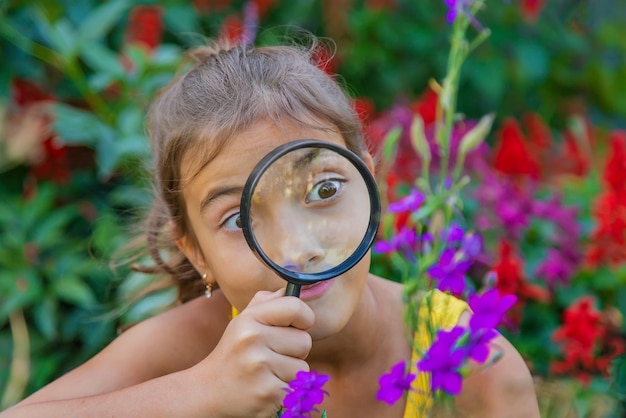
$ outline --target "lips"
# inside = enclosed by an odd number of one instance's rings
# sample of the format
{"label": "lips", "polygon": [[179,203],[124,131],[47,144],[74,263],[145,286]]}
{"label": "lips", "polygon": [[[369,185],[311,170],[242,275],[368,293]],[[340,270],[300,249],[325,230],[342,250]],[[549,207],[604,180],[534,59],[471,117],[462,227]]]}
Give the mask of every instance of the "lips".
{"label": "lips", "polygon": [[334,283],[335,279],[332,279],[318,282],[314,284],[302,286],[301,291],[300,298],[304,300],[310,300],[318,298],[322,296],[329,290],[333,283]]}

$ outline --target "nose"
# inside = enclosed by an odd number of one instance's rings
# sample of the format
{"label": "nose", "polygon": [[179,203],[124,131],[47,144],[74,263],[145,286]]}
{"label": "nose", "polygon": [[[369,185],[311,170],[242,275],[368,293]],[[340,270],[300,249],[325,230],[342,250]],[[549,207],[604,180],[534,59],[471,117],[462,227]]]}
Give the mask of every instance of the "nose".
{"label": "nose", "polygon": [[289,271],[303,273],[315,273],[321,271],[325,253],[323,244],[316,233],[315,220],[306,216],[306,211],[294,209],[295,210],[282,211],[280,216],[272,217],[271,236],[266,237],[263,250],[273,262]]}

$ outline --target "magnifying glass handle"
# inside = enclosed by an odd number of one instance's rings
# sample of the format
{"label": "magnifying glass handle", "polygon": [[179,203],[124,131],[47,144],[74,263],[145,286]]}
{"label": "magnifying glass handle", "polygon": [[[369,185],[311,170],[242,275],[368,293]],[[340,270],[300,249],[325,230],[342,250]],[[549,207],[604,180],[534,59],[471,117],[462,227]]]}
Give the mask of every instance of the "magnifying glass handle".
{"label": "magnifying glass handle", "polygon": [[289,282],[288,283],[286,289],[285,296],[291,296],[300,297],[301,285],[296,284]]}

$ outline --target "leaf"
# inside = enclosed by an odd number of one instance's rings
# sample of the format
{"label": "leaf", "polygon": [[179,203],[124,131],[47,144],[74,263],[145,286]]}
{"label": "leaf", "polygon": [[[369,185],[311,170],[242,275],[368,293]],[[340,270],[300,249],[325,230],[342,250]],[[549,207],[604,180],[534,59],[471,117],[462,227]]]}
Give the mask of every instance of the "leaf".
{"label": "leaf", "polygon": [[17,271],[3,271],[0,280],[3,290],[0,294],[0,324],[2,324],[15,309],[22,309],[33,304],[41,297],[43,290],[39,276],[33,267],[25,268]]}
{"label": "leaf", "polygon": [[25,202],[21,207],[20,226],[25,232],[35,227],[37,222],[38,222],[48,213],[52,210],[55,197],[55,191],[53,186],[48,183],[43,183],[38,188],[33,200],[29,202]]}
{"label": "leaf", "polygon": [[101,140],[111,140],[115,135],[114,130],[103,122],[93,113],[60,103],[58,103],[53,106],[55,119],[53,128],[59,134],[61,141],[65,144],[70,144],[85,145],[93,147],[97,145]]}
{"label": "leaf", "polygon": [[132,134],[121,137],[115,145],[117,154],[119,158],[126,157],[136,157],[140,159],[149,158],[151,154],[148,145],[148,138],[143,134],[136,133],[138,134]]}
{"label": "leaf", "polygon": [[7,225],[15,219],[15,213],[11,204],[7,205],[7,201],[3,197],[2,202],[4,203],[0,205],[0,236],[4,229],[6,225]]}
{"label": "leaf", "polygon": [[94,224],[91,244],[94,249],[106,255],[111,253],[122,246],[126,241],[124,232],[115,216],[109,213],[102,213]]}
{"label": "leaf", "polygon": [[128,0],[112,0],[104,3],[95,8],[85,19],[78,28],[77,32],[78,42],[81,44],[87,43],[94,40],[98,40],[103,38],[110,32],[114,25],[119,22],[130,5]]}
{"label": "leaf", "polygon": [[440,197],[436,196],[428,197],[424,205],[410,215],[412,221],[417,223],[421,220],[430,216],[443,202]]}
{"label": "leaf", "polygon": [[611,384],[612,390],[616,393],[618,397],[622,402],[626,401],[626,354],[621,355],[621,356],[614,359],[611,365]]}
{"label": "leaf", "polygon": [[61,54],[66,62],[72,61],[75,57],[78,50],[77,37],[69,21],[63,17],[54,22],[51,22],[39,4],[33,8],[33,16],[36,23],[42,33],[44,38],[49,40],[52,48]]}
{"label": "leaf", "polygon": [[119,157],[113,138],[114,137],[102,137],[96,145],[96,161],[98,169],[98,174],[100,178],[107,179],[111,176],[118,163]]}
{"label": "leaf", "polygon": [[32,240],[41,248],[46,248],[51,246],[58,245],[58,240],[63,238],[63,234],[64,230],[71,221],[77,214],[75,207],[68,207],[53,210],[34,226],[34,230],[32,233]]}
{"label": "leaf", "polygon": [[395,152],[398,143],[401,137],[402,130],[401,127],[395,127],[390,131],[389,131],[383,141],[383,158],[385,162],[390,162]]}
{"label": "leaf", "polygon": [[175,34],[179,36],[185,43],[189,40],[185,39],[183,35],[203,33],[203,28],[201,27],[198,13],[193,10],[195,9],[176,3],[170,3],[165,9],[165,14],[163,18],[166,25]]}
{"label": "leaf", "polygon": [[96,300],[90,287],[79,277],[69,275],[71,276],[66,276],[59,279],[53,283],[53,291],[60,299],[72,304],[83,307],[86,307],[94,304]]}
{"label": "leaf", "polygon": [[53,340],[57,337],[58,317],[58,305],[55,298],[48,296],[36,304],[33,309],[34,321],[37,328],[48,340]]}
{"label": "leaf", "polygon": [[121,78],[124,76],[124,70],[119,60],[118,55],[114,53],[109,49],[97,42],[86,42],[81,45],[80,52],[81,57],[87,65],[97,72],[104,73],[110,77]]}
{"label": "leaf", "polygon": [[[144,110],[138,106],[129,106],[121,111],[118,120],[118,127],[120,132],[127,135],[132,134],[143,134]],[[144,135],[143,140],[145,143],[146,139]]]}
{"label": "leaf", "polygon": [[99,72],[95,73],[90,75],[88,82],[91,89],[97,92],[100,92],[110,86],[118,78],[109,73]]}

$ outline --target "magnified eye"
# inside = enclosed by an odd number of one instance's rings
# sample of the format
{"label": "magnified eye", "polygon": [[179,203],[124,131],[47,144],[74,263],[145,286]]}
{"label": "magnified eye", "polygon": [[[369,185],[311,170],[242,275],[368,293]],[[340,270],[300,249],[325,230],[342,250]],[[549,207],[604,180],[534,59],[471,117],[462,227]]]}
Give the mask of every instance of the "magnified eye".
{"label": "magnified eye", "polygon": [[230,230],[234,230],[241,229],[242,227],[240,213],[238,212],[230,216],[223,222],[221,226],[226,229]]}
{"label": "magnified eye", "polygon": [[320,182],[315,185],[312,189],[307,196],[306,201],[307,203],[311,202],[327,200],[333,198],[338,191],[341,187],[342,181],[337,179],[329,179]]}

